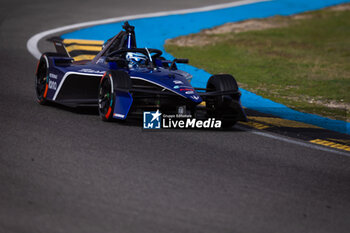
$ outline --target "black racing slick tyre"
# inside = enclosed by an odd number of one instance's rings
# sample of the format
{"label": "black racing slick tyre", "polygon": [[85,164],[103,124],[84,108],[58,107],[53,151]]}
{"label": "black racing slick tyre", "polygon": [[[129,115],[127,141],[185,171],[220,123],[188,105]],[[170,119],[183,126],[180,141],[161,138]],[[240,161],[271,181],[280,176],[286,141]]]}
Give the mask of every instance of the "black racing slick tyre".
{"label": "black racing slick tyre", "polygon": [[[208,98],[207,102],[208,110],[208,117],[214,117],[222,121],[222,128],[229,128],[233,126],[237,121],[235,115],[237,115],[236,110],[233,108],[231,102],[238,98],[233,94],[228,94],[226,95],[221,95],[215,96]],[[234,77],[228,74],[221,74],[219,75],[215,75],[211,76],[207,83],[207,89],[213,91],[231,91],[234,93],[239,93],[238,85]]]}
{"label": "black racing slick tyre", "polygon": [[40,58],[37,65],[35,83],[36,95],[38,103],[43,105],[47,103],[46,97],[48,89],[48,64],[49,66],[48,61],[47,54],[43,54]]}
{"label": "black racing slick tyre", "polygon": [[100,81],[98,93],[98,106],[100,118],[104,121],[112,121],[113,119],[114,105],[115,107],[116,90],[119,89],[130,90],[132,83],[129,75],[123,71],[108,70],[103,76]]}
{"label": "black racing slick tyre", "polygon": [[38,103],[43,105],[48,104],[47,98],[48,84],[48,78],[49,62],[48,58],[51,56],[60,56],[60,55],[56,53],[49,52],[42,54],[42,55],[39,60],[37,65],[35,79],[35,83],[36,95]]}

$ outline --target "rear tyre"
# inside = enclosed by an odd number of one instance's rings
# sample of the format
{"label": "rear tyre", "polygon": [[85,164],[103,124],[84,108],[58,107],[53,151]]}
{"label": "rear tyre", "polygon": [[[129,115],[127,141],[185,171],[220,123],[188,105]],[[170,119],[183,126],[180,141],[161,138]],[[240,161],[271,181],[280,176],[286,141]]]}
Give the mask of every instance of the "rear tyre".
{"label": "rear tyre", "polygon": [[36,94],[38,103],[44,105],[46,105],[50,102],[47,100],[48,82],[48,74],[49,66],[48,57],[53,56],[62,56],[57,53],[48,52],[43,54],[42,54],[38,62],[36,73],[35,84]]}
{"label": "rear tyre", "polygon": [[104,121],[113,121],[113,115],[115,104],[116,93],[116,89],[125,89],[129,90],[131,87],[131,80],[128,74],[122,71],[109,70],[105,73],[101,79],[99,86],[98,95],[98,106],[100,118]]}
{"label": "rear tyre", "polygon": [[[236,109],[232,108],[232,102],[236,97],[233,95],[221,95],[217,96],[211,97],[207,99],[208,115],[209,117],[213,117],[222,121],[222,128],[231,128],[237,121],[235,117],[236,113]],[[238,92],[238,85],[234,77],[228,74],[221,74],[219,75],[215,75],[211,76],[207,83],[207,89],[214,91],[229,91]]]}
{"label": "rear tyre", "polygon": [[36,94],[38,103],[44,105],[48,102],[46,98],[47,97],[48,85],[48,61],[47,54],[46,53],[42,55],[38,62],[36,73],[35,86],[36,90]]}

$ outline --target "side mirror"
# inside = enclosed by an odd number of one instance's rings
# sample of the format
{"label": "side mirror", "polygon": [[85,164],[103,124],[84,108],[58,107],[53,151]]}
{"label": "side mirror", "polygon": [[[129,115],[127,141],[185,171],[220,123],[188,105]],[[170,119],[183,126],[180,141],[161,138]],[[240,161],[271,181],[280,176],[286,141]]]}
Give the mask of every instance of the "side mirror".
{"label": "side mirror", "polygon": [[177,68],[176,63],[180,63],[187,64],[189,63],[189,59],[179,59],[177,58],[173,60],[170,67],[170,70],[176,70]]}
{"label": "side mirror", "polygon": [[178,63],[188,64],[189,63],[189,59],[174,59],[175,62]]}

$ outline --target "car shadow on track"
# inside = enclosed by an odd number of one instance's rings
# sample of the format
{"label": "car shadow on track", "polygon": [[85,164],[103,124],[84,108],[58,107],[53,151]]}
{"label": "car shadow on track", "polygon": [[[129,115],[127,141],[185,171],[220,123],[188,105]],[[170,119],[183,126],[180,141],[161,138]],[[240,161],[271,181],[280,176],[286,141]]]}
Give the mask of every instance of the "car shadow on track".
{"label": "car shadow on track", "polygon": [[88,115],[95,115],[98,117],[99,115],[98,108],[94,106],[87,106],[71,107],[55,103],[51,102],[47,105],[49,106],[58,109],[66,111],[77,114]]}

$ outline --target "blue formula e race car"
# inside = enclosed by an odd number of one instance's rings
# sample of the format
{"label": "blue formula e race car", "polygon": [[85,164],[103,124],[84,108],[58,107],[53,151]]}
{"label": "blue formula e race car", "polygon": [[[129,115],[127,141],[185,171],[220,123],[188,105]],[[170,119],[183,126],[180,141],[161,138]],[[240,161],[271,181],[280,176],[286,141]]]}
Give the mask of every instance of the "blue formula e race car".
{"label": "blue formula e race car", "polygon": [[246,116],[240,102],[240,93],[236,80],[230,75],[224,74],[214,75],[208,80],[206,88],[193,88],[190,83],[192,76],[188,73],[177,69],[177,63],[188,63],[188,59],[175,59],[171,61],[164,59],[160,50],[148,48],[137,48],[134,27],[125,22],[123,29],[115,36],[107,41],[93,60],[76,62],[68,53],[62,41],[54,41],[57,53],[44,53],[38,63],[36,73],[36,89],[37,99],[40,104],[46,104],[52,102],[72,107],[85,106],[97,106],[102,120],[109,121],[116,119],[124,120],[128,118],[142,116],[143,112],[157,110],[167,114],[187,114],[199,118],[214,118],[222,121],[222,126],[229,127],[239,121],[246,121]]}

